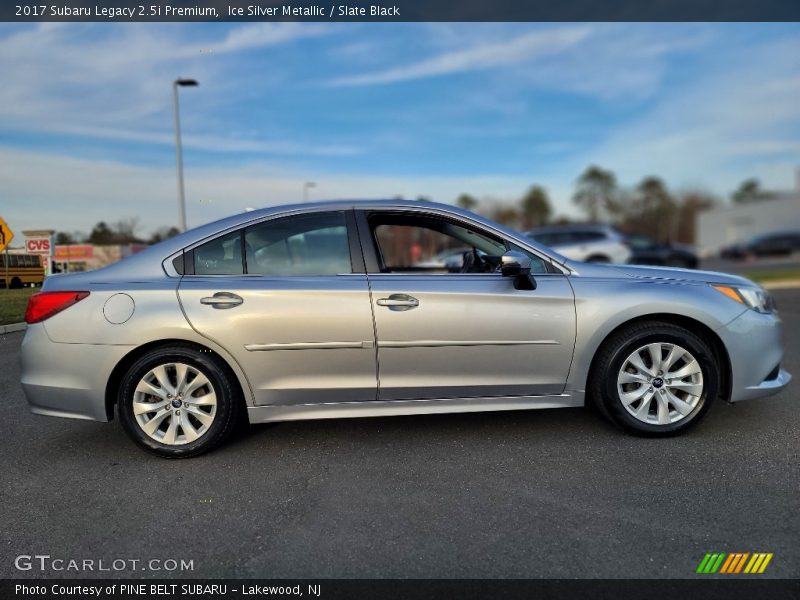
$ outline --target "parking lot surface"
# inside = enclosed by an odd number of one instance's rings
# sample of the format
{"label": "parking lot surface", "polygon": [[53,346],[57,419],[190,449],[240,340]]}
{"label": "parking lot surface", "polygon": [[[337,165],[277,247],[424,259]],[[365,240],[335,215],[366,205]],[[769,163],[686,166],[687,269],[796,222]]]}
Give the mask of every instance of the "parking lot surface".
{"label": "parking lot surface", "polygon": [[[683,437],[653,440],[627,436],[586,409],[572,409],[300,422],[254,426],[214,453],[190,460],[170,461],[152,457],[135,448],[116,423],[103,424],[30,415],[20,388],[18,358],[22,333],[0,335],[0,394],[2,409],[0,512],[0,577],[113,576],[138,577],[409,577],[413,578],[582,577],[692,577],[705,552],[773,552],[765,577],[800,577],[800,431],[799,380],[777,397],[733,405],[717,402],[704,422]],[[141,571],[142,564],[113,573],[16,570],[15,557],[38,554],[74,560],[192,560],[192,572]],[[775,292],[785,325],[786,369],[800,376],[800,290]]]}

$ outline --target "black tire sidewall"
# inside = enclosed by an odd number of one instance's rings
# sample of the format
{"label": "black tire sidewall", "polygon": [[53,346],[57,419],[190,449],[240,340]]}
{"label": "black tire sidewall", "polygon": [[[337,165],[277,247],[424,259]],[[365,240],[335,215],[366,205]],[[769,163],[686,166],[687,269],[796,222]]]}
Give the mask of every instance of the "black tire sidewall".
{"label": "black tire sidewall", "polygon": [[[232,375],[212,354],[187,347],[156,349],[141,357],[132,364],[122,380],[117,401],[117,413],[125,431],[136,444],[148,451],[163,457],[172,458],[181,458],[195,456],[210,450],[222,442],[232,429],[238,417],[238,400],[231,379]],[[156,366],[172,362],[182,362],[200,370],[209,380],[216,394],[217,406],[215,418],[210,428],[197,440],[186,444],[173,446],[160,443],[148,436],[140,427],[133,413],[132,405],[136,386],[145,374]]]}
{"label": "black tire sidewall", "polygon": [[[644,435],[655,436],[676,434],[700,421],[710,408],[719,391],[719,370],[716,358],[710,347],[699,338],[687,330],[673,326],[657,326],[644,331],[639,331],[618,340],[604,370],[601,394],[604,407],[613,421],[630,431]],[[689,351],[700,365],[703,377],[704,389],[698,404],[690,415],[673,424],[665,425],[653,425],[638,420],[624,408],[617,389],[617,376],[625,360],[637,349],[650,343],[666,343],[679,345]]]}

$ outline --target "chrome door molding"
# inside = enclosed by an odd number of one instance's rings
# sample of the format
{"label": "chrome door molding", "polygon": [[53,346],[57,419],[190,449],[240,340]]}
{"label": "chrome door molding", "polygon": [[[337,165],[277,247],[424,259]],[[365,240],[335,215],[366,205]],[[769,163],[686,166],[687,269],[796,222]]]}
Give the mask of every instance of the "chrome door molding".
{"label": "chrome door molding", "polygon": [[417,340],[408,342],[402,341],[382,341],[378,340],[378,348],[405,348],[428,347],[449,347],[472,346],[516,346],[539,345],[561,345],[557,340],[523,340],[519,341],[509,340]]}
{"label": "chrome door molding", "polygon": [[245,349],[252,352],[265,351],[292,350],[319,350],[342,349],[374,349],[374,341],[343,341],[341,342],[321,342],[299,343],[289,343],[245,344]]}

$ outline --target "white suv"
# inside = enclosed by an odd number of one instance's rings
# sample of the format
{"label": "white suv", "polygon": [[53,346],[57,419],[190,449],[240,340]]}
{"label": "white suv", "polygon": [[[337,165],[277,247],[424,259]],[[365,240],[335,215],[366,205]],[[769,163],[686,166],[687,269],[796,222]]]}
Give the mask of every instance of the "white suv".
{"label": "white suv", "polygon": [[612,227],[607,225],[585,224],[573,224],[561,226],[539,227],[527,232],[527,236],[544,245],[554,248],[561,254],[574,260],[601,263],[626,263],[631,256],[631,251],[625,242],[623,236]]}

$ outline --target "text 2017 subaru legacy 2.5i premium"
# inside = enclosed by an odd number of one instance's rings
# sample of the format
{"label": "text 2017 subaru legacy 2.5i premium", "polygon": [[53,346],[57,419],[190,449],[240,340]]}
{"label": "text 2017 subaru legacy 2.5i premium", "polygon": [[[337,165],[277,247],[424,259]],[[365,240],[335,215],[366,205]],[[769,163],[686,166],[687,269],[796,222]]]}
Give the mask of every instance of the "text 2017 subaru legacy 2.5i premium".
{"label": "text 2017 subaru legacy 2.5i premium", "polygon": [[[509,229],[452,206],[408,201],[341,202],[276,207],[241,214],[191,230],[101,270],[48,277],[42,292],[31,297],[22,349],[22,386],[34,413],[108,422],[116,414],[133,440],[145,449],[170,458],[196,455],[219,444],[242,418],[252,423],[306,419],[564,407],[594,403],[611,421],[634,434],[661,435],[677,433],[699,421],[715,400],[738,401],[767,396],[785,388],[791,377],[783,368],[778,316],[768,293],[746,279],[712,272],[573,262]],[[464,250],[463,260],[441,265],[430,259],[450,248]]]}

